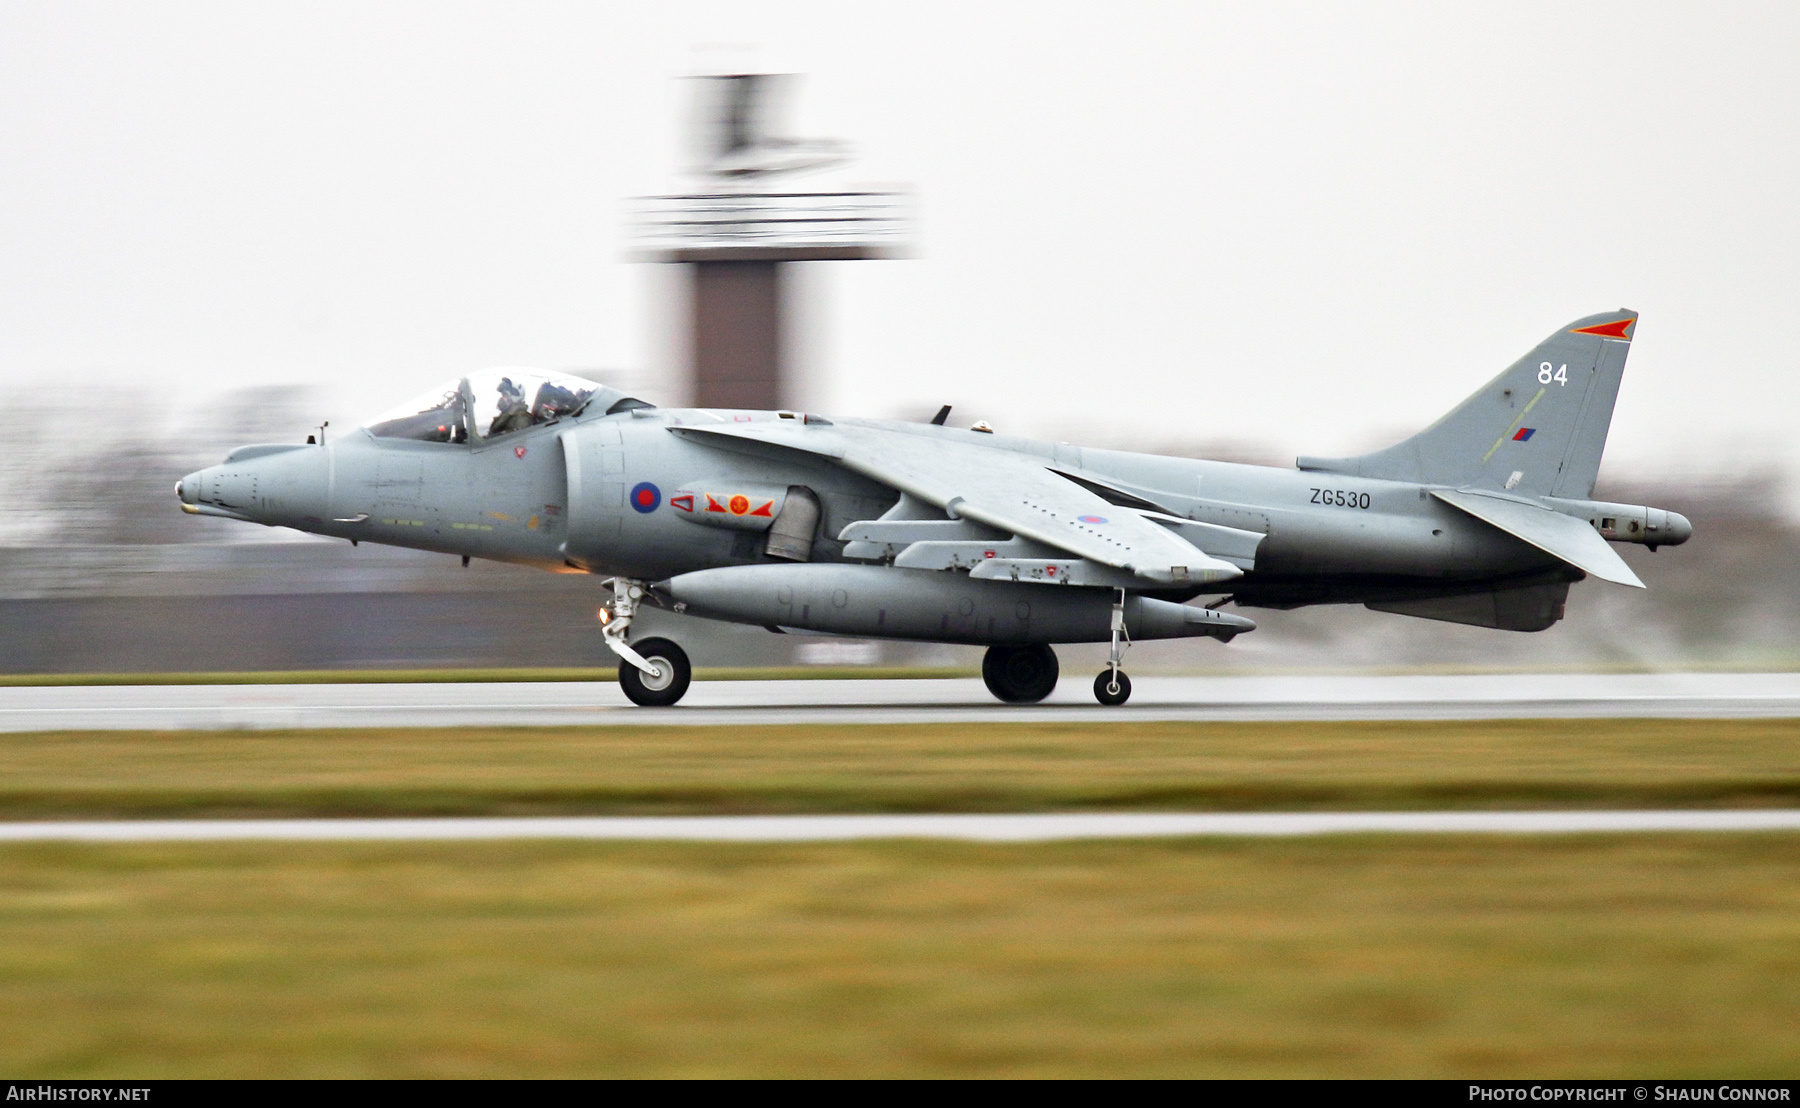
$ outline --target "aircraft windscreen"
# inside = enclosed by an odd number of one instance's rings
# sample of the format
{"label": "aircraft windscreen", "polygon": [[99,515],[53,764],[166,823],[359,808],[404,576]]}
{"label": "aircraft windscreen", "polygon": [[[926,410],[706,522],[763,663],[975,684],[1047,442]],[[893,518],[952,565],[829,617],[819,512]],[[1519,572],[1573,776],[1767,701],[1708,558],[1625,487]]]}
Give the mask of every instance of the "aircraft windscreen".
{"label": "aircraft windscreen", "polygon": [[473,400],[472,425],[482,438],[492,438],[575,414],[586,406],[600,387],[593,382],[566,376],[507,370],[473,376],[468,380]]}
{"label": "aircraft windscreen", "polygon": [[456,380],[440,386],[375,418],[365,425],[372,435],[385,438],[400,438],[434,442],[466,442],[468,435],[460,386],[462,381]]}

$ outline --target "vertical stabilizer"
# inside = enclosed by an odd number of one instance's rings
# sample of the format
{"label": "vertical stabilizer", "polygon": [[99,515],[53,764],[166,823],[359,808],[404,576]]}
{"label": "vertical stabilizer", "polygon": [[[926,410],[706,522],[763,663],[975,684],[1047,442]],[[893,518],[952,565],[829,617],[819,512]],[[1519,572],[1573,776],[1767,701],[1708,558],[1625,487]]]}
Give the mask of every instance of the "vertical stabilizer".
{"label": "vertical stabilizer", "polygon": [[1592,493],[1638,314],[1623,310],[1583,318],[1554,333],[1512,366],[1426,430],[1388,449],[1348,459],[1300,458],[1300,468],[1377,478],[1585,499]]}

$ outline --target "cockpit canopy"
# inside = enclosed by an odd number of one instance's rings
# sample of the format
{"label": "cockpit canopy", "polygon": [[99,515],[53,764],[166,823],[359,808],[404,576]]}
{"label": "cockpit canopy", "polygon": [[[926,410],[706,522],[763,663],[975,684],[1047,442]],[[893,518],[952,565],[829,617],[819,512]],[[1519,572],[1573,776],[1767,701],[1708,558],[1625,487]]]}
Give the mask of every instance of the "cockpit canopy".
{"label": "cockpit canopy", "polygon": [[598,403],[609,413],[650,405],[608,387],[576,377],[531,370],[505,369],[484,372],[446,383],[373,419],[364,425],[374,437],[457,443],[488,440],[583,412]]}

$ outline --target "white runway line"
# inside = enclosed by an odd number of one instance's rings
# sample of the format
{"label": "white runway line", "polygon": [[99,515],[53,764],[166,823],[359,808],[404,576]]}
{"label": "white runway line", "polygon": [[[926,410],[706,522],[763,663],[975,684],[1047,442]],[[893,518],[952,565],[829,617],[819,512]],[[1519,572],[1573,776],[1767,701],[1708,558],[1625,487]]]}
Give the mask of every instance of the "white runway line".
{"label": "white runway line", "polygon": [[47,842],[364,841],[579,840],[737,842],[758,843],[914,839],[1008,842],[1179,837],[1286,837],[1365,833],[1538,834],[1800,830],[1800,809],[1757,810],[1271,813],[1097,813],[787,816],[463,818],[115,821],[0,823],[0,842]]}
{"label": "white runway line", "polygon": [[1108,709],[1094,704],[1086,680],[1070,674],[1046,702],[1029,706],[999,705],[979,680],[696,681],[684,703],[674,708],[644,709],[630,705],[615,684],[593,682],[297,685],[25,686],[0,688],[0,732],[79,730],[297,729],[371,727],[690,725],[1160,721],[1339,720],[1550,718],[1800,718],[1800,673],[1761,674],[1555,674],[1551,675],[1138,677],[1130,705]]}

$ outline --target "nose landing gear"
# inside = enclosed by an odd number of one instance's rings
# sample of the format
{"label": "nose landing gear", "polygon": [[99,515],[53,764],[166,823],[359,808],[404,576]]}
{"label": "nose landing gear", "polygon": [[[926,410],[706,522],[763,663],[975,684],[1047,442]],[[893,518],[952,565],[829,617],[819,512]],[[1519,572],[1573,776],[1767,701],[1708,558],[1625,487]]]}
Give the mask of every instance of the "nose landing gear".
{"label": "nose landing gear", "polygon": [[619,656],[619,682],[622,690],[631,701],[641,706],[671,706],[685,695],[691,682],[692,667],[684,651],[672,641],[660,638],[641,639],[634,647],[627,642],[627,635],[645,591],[644,582],[615,577],[607,582],[612,592],[612,601],[598,613],[603,625],[602,636],[606,646]]}
{"label": "nose landing gear", "polygon": [[1129,699],[1131,692],[1131,681],[1121,668],[1122,654],[1130,645],[1130,636],[1125,626],[1124,611],[1124,590],[1120,589],[1116,594],[1111,613],[1110,646],[1108,667],[1097,676],[1094,683],[1094,695],[1102,706],[1121,706]]}
{"label": "nose landing gear", "polygon": [[674,642],[661,638],[648,638],[637,643],[637,652],[649,662],[652,668],[648,671],[641,670],[625,659],[620,662],[619,683],[627,697],[637,705],[650,707],[674,705],[684,696],[691,682],[691,666],[685,652]]}

